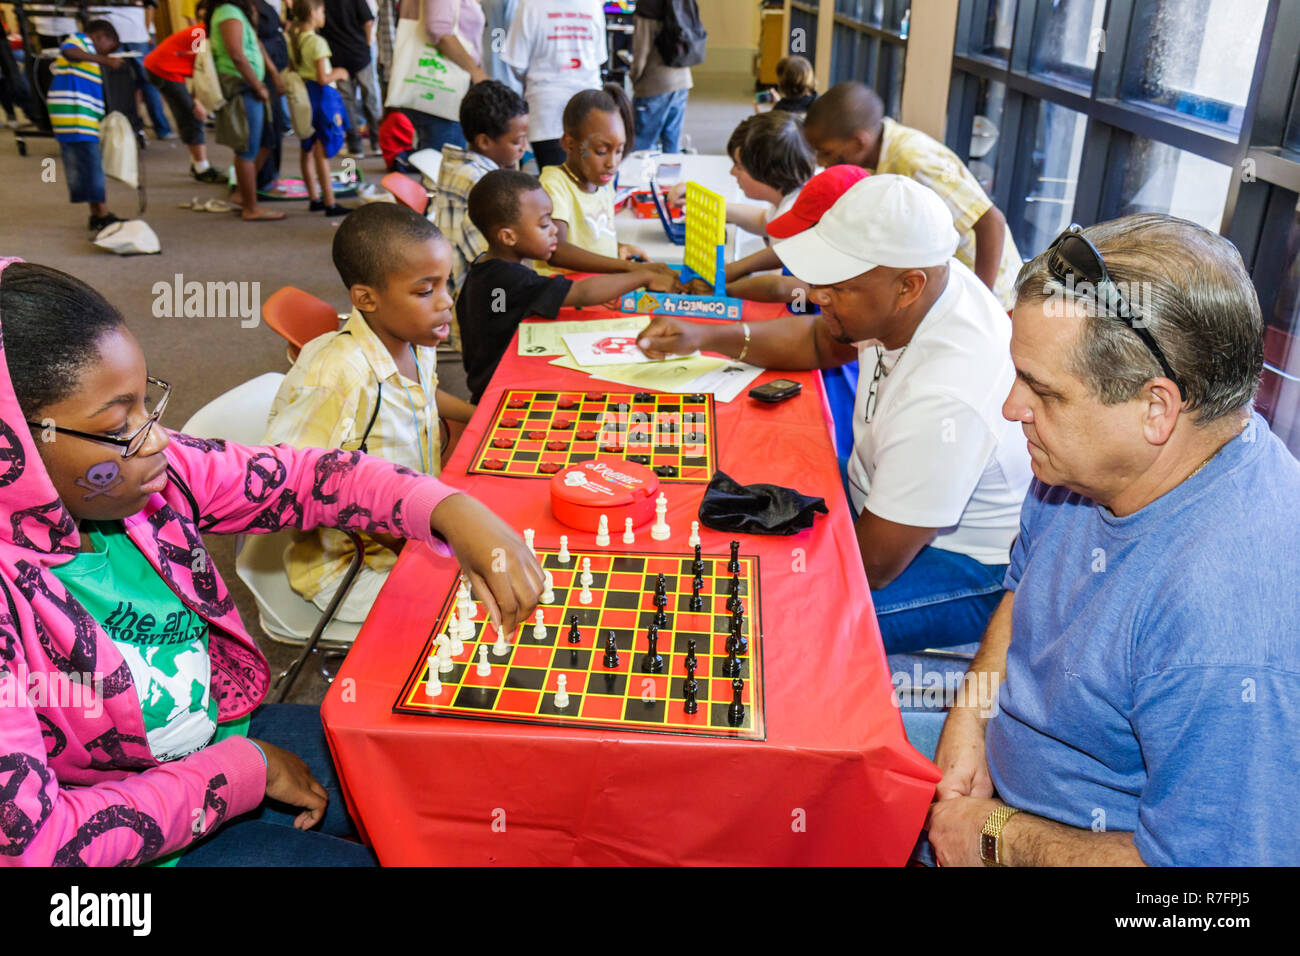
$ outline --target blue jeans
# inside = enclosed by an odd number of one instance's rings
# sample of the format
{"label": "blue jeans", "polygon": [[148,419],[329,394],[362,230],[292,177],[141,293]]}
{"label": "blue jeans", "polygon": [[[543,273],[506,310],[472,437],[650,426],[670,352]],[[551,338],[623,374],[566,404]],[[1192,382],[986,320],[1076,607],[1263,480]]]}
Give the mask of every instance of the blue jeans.
{"label": "blue jeans", "polygon": [[666,153],[679,153],[681,132],[689,90],[679,90],[650,97],[634,99],[635,134],[634,149],[639,151],[654,149],[657,145]]}
{"label": "blue jeans", "polygon": [[[459,123],[413,109],[403,109],[402,112],[410,119],[416,134],[416,150],[428,148],[439,150],[446,144],[451,144],[464,149],[468,146]],[[372,134],[377,133],[376,129],[372,127]]]}
{"label": "blue jeans", "polygon": [[886,654],[915,651],[931,647],[947,647],[980,641],[994,610],[1003,597],[1002,580],[1008,565],[984,565],[966,556],[927,545],[899,576],[887,586],[872,593]]}
{"label": "blue jeans", "polygon": [[319,708],[304,705],[266,704],[253,714],[248,734],[298,755],[330,796],[326,814],[317,828],[304,831],[293,828],[293,821],[301,809],[265,800],[259,808],[225,823],[209,837],[191,847],[180,859],[178,866],[373,866],[377,864],[369,849],[356,841],[357,830],[348,816],[325,740]]}
{"label": "blue jeans", "polygon": [[[909,742],[914,748],[928,759],[933,761],[938,742],[947,714],[934,712],[914,712],[904,711],[902,715],[905,732]],[[927,834],[922,831],[913,850],[912,859],[927,866],[937,865]]]}
{"label": "blue jeans", "polygon": [[[171,134],[172,130],[165,113],[160,92],[146,77],[142,59],[132,58],[127,61],[130,69],[135,73],[138,87],[143,93],[145,104],[157,137],[161,139]],[[121,43],[122,50],[147,54],[153,47],[147,42],[137,42],[135,43]]]}
{"label": "blue jeans", "polygon": [[81,140],[69,142],[63,141],[59,143],[64,163],[64,174],[67,182],[71,203],[105,203],[106,184],[102,164],[99,140]]}
{"label": "blue jeans", "polygon": [[249,135],[245,151],[237,154],[238,158],[250,162],[255,161],[260,148],[271,144],[262,141],[270,131],[266,129],[267,120],[266,105],[249,89],[245,88],[241,93],[246,111],[249,131]]}

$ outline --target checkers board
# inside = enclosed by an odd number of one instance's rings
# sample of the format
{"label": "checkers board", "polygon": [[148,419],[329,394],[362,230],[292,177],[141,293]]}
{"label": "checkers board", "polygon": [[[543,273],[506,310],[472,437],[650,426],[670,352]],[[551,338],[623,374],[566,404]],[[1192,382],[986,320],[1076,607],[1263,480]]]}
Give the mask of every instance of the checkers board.
{"label": "checkers board", "polygon": [[[443,602],[433,628],[405,682],[392,711],[399,714],[475,718],[508,722],[765,740],[758,556],[739,555],[740,596],[745,615],[742,632],[750,644],[740,659],[744,721],[736,727],[729,722],[728,709],[733,700],[732,679],[723,676],[731,614],[726,608],[732,576],[727,570],[729,556],[703,555],[703,612],[690,613],[693,555],[638,553],[605,549],[572,552],[569,564],[559,564],[555,550],[538,549],[538,559],[553,576],[554,603],[540,606],[547,632],[545,640],[534,639],[532,618],[516,629],[507,657],[490,653],[497,636],[479,603],[471,637],[466,639],[450,673],[439,674],[443,691],[433,700],[427,694],[428,658],[436,652],[435,639],[444,632],[455,601],[455,584]],[[659,629],[658,652],[665,662],[661,673],[646,672],[647,628],[655,616],[654,593],[658,573],[665,574],[668,625]],[[683,706],[688,640],[696,640],[698,712],[687,715]],[[591,558],[592,604],[581,605],[579,578],[584,557]],[[611,630],[616,636],[619,664],[611,669],[604,665],[605,636]],[[555,706],[556,677],[566,673],[569,704],[562,711]],[[491,674],[483,678],[476,673],[480,642],[487,645]],[[580,643],[568,642],[571,615],[577,615]]]}
{"label": "checkers board", "polygon": [[653,468],[661,482],[708,482],[716,469],[716,422],[713,396],[658,393],[508,390],[501,397],[490,424],[473,457],[467,472],[529,478],[548,478],[569,465],[598,458],[620,458]]}

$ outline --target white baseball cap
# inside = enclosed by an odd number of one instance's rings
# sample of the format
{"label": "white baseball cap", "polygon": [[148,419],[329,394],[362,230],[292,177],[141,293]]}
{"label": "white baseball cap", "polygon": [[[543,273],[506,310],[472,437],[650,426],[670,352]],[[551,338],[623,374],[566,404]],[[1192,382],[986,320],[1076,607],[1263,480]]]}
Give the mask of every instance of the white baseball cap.
{"label": "white baseball cap", "polygon": [[948,208],[935,192],[904,175],[880,174],[867,177],[849,188],[814,226],[773,246],[773,250],[796,278],[817,286],[842,282],[882,265],[893,268],[923,268],[946,264],[956,250],[960,240]]}

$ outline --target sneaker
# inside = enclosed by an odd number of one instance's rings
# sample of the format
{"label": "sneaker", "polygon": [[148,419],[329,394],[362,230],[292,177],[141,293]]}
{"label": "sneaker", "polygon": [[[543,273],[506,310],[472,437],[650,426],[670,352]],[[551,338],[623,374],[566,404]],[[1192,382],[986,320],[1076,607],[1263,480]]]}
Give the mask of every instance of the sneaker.
{"label": "sneaker", "polygon": [[383,155],[382,149],[377,141],[371,141],[370,148],[370,155],[376,157],[382,157]]}
{"label": "sneaker", "polygon": [[93,216],[89,217],[89,222],[88,227],[91,232],[97,233],[111,224],[125,221],[110,212],[101,217],[97,217]]}
{"label": "sneaker", "polygon": [[197,181],[209,184],[220,184],[225,182],[227,178],[227,174],[211,166],[201,173],[196,171],[191,164],[191,175]]}
{"label": "sneaker", "polygon": [[323,211],[327,208],[322,200],[318,199],[311,199],[309,203],[309,211],[315,212],[319,211]]}
{"label": "sneaker", "polygon": [[324,209],[324,217],[335,217],[346,216],[352,211],[352,207],[347,207],[337,204]]}

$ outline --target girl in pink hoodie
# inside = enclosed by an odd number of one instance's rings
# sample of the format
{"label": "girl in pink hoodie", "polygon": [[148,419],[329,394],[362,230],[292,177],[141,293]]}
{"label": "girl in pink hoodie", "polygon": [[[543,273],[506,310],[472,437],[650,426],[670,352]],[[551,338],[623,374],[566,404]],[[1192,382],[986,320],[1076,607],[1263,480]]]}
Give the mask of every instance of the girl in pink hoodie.
{"label": "girl in pink hoodie", "polygon": [[[542,588],[542,572],[524,542],[486,507],[436,480],[355,451],[242,446],[170,432],[158,423],[171,387],[149,376],[140,348],[113,306],[79,280],[53,269],[0,258],[0,764],[0,864],[119,865],[155,861],[199,841],[216,850],[240,828],[220,826],[271,801],[294,808],[293,828],[277,827],[302,860],[332,861],[334,838],[312,830],[325,815],[329,795],[301,758],[271,741],[245,736],[251,714],[255,729],[288,704],[259,707],[267,691],[270,671],[203,546],[200,532],[235,534],[330,526],[418,539],[461,562],[500,625],[512,629],[532,611]],[[288,862],[268,844],[266,863]]]}

